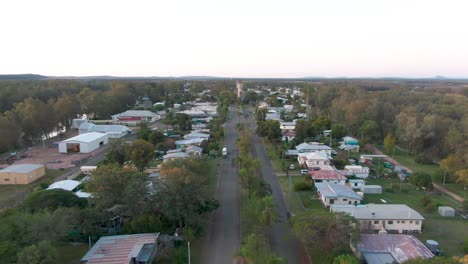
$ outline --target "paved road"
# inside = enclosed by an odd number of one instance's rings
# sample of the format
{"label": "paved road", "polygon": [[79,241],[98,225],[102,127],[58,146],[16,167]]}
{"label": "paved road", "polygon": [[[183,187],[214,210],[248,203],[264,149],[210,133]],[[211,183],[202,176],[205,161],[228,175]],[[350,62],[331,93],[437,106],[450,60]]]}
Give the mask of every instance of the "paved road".
{"label": "paved road", "polygon": [[226,264],[233,263],[233,258],[238,251],[240,246],[240,183],[238,177],[238,171],[235,165],[235,159],[237,152],[235,144],[238,137],[236,127],[238,120],[236,107],[231,107],[230,111],[232,119],[227,122],[225,129],[224,146],[227,147],[228,155],[226,159],[221,160],[219,168],[219,173],[218,184],[215,196],[220,201],[220,208],[212,214],[204,242],[201,263],[206,264]]}
{"label": "paved road", "polygon": [[[288,263],[292,264],[301,263],[307,264],[310,263],[301,242],[295,237],[288,223],[288,215],[289,209],[284,197],[280,184],[273,170],[273,168],[264,146],[255,134],[252,139],[254,155],[260,160],[262,176],[266,182],[270,184],[272,191],[272,195],[276,206],[278,217],[277,221],[272,227],[270,238],[270,245],[273,251],[278,255],[286,259]],[[255,132],[256,124],[252,117],[249,117],[249,125]]]}

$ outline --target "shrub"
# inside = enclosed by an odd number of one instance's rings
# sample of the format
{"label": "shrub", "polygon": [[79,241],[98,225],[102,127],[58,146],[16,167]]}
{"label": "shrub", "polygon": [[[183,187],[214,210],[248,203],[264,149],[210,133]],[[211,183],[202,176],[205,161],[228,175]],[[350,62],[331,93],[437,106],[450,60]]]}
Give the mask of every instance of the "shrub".
{"label": "shrub", "polygon": [[334,159],[333,161],[333,165],[338,169],[344,169],[344,168],[347,163],[345,160],[338,159]]}
{"label": "shrub", "polygon": [[432,203],[432,201],[430,197],[426,195],[424,196],[420,199],[420,201],[422,206],[425,207]]}
{"label": "shrub", "polygon": [[302,191],[311,190],[312,188],[312,184],[304,182],[298,182],[294,184],[294,190],[297,191]]}
{"label": "shrub", "polygon": [[71,192],[60,189],[54,189],[52,190],[43,190],[37,191],[33,193],[25,200],[24,205],[25,208],[31,211],[38,211],[44,209],[49,209],[54,210],[60,207],[78,207],[83,208],[87,205],[88,201],[84,198],[80,198]]}
{"label": "shrub", "polygon": [[432,188],[432,179],[430,175],[426,173],[416,172],[415,173],[409,177],[409,179],[410,183],[418,187],[421,187]]}
{"label": "shrub", "polygon": [[436,207],[434,204],[431,203],[429,204],[428,205],[424,207],[424,212],[428,213],[433,212],[435,211]]}

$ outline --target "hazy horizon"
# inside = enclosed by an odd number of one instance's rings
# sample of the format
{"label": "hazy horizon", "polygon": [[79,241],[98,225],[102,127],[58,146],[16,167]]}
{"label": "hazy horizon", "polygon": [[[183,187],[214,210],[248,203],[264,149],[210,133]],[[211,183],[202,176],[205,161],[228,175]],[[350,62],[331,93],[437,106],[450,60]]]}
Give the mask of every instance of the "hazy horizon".
{"label": "hazy horizon", "polygon": [[151,77],[204,76],[258,78],[344,77],[355,78],[379,78],[383,77],[426,78],[441,76],[448,78],[467,78],[468,74],[468,18],[465,13],[468,8],[468,2],[464,1],[374,1],[369,0],[333,1],[231,1],[227,2],[211,1],[140,1],[136,2],[116,1],[81,1],[74,3],[54,0],[36,1],[7,1],[0,2],[0,7],[4,12],[0,18],[3,41],[0,47],[0,74],[39,74],[49,76],[114,76]]}

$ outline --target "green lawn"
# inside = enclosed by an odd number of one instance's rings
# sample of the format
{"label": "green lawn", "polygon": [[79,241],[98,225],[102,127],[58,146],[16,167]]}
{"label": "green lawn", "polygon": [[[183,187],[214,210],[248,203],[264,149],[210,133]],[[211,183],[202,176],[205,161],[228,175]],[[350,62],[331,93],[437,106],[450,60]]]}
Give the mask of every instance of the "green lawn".
{"label": "green lawn", "polygon": [[282,163],[281,159],[277,156],[276,149],[271,143],[264,141],[264,145],[266,149],[268,155],[270,159],[274,170],[278,172],[282,172],[283,171],[282,167]]}
{"label": "green lawn", "polygon": [[[431,175],[433,175],[435,171],[439,169],[439,166],[436,164],[421,164],[417,163],[414,159],[415,156],[403,151],[396,148],[395,147],[395,151],[393,157],[395,160],[414,171],[427,173]],[[384,153],[390,157],[392,157],[392,153],[390,153],[386,152]]]}
{"label": "green lawn", "polygon": [[423,229],[423,233],[417,236],[423,242],[428,239],[437,240],[440,244],[441,248],[445,255],[450,256],[463,256],[464,253],[463,248],[463,243],[464,239],[468,238],[468,224],[467,220],[458,218],[457,219],[453,219],[438,217],[434,217],[432,218],[428,218],[424,223]]}
{"label": "green lawn", "polygon": [[218,166],[220,159],[221,158],[215,158],[217,159],[212,159],[207,161],[209,165],[209,175],[210,175],[209,179],[210,179],[209,183],[210,189],[214,195],[215,191],[216,192],[217,183],[218,179]]}
{"label": "green lawn", "polygon": [[292,213],[296,214],[302,212],[306,210],[305,205],[303,205],[301,200],[296,193],[293,188],[294,188],[294,183],[296,182],[303,181],[303,177],[296,176],[292,177],[291,178],[291,189],[290,187],[288,177],[281,176],[283,177],[278,177],[280,183],[283,191],[285,194],[286,199]]}
{"label": "green lawn", "polygon": [[58,255],[58,263],[80,264],[81,262],[81,258],[85,255],[88,250],[88,244],[82,243],[75,243],[73,244],[68,244],[60,246],[57,247]]}
{"label": "green lawn", "polygon": [[[383,199],[390,204],[405,204],[416,210],[426,218],[423,225],[423,233],[419,236],[422,240],[431,239],[438,241],[445,252],[449,255],[463,255],[463,250],[462,246],[464,239],[468,237],[468,222],[460,217],[446,218],[439,216],[436,210],[432,212],[425,212],[420,200],[425,194],[431,199],[436,207],[440,205],[455,207],[461,207],[460,203],[444,195],[437,193],[418,191],[415,186],[408,183],[402,183],[400,188],[400,183],[398,179],[386,179],[380,178],[373,180],[368,180],[366,184],[374,184],[381,185],[384,189],[383,194],[366,194],[364,200],[365,203],[376,203],[381,204]],[[391,184],[395,187],[393,192],[387,191]]]}

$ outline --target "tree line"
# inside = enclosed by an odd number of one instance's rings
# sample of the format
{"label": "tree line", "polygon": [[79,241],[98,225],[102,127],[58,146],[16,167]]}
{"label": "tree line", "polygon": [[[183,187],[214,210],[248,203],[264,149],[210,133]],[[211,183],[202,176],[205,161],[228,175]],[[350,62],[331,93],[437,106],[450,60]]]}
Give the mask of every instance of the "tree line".
{"label": "tree line", "polygon": [[[133,108],[137,100],[147,96],[152,102],[165,102],[166,107],[170,107],[175,103],[181,103],[195,99],[197,94],[205,101],[215,101],[219,98],[233,97],[233,94],[226,89],[231,84],[227,82],[197,82],[175,81],[135,81],[113,80],[36,80],[32,81],[0,81],[0,135],[0,154],[14,149],[32,145],[48,137],[51,133],[59,131],[63,128],[70,129],[73,119],[80,115],[86,114],[90,119],[109,119],[111,115]],[[204,91],[211,91],[207,93],[199,94]]]}

